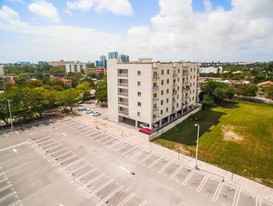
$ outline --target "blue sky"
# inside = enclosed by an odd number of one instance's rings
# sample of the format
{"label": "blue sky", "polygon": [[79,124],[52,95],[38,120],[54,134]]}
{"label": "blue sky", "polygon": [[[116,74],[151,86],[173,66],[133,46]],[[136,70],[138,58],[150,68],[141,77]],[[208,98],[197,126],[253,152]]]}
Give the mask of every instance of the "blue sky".
{"label": "blue sky", "polygon": [[178,60],[203,61],[264,61],[273,60],[273,39],[272,35],[273,29],[273,0],[252,0],[250,4],[248,0],[114,0],[0,0],[0,28],[1,36],[0,43],[3,48],[0,52],[0,63],[21,61],[58,60],[62,59],[69,60],[94,61],[101,55],[114,50],[128,54],[133,61],[139,57],[151,57],[156,61],[174,61]]}

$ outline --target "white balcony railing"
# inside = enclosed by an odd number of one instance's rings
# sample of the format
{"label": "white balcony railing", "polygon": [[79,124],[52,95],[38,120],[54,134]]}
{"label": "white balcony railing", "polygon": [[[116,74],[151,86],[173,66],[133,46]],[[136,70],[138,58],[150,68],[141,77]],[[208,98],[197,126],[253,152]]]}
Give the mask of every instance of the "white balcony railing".
{"label": "white balcony railing", "polygon": [[128,77],[128,73],[118,73],[118,77]]}
{"label": "white balcony railing", "polygon": [[128,87],[128,83],[118,83],[118,86],[124,87]]}
{"label": "white balcony railing", "polygon": [[129,105],[128,102],[119,101],[118,103],[119,105],[128,106]]}
{"label": "white balcony railing", "polygon": [[128,93],[123,92],[119,92],[118,95],[123,96],[124,96],[128,97]]}
{"label": "white balcony railing", "polygon": [[123,115],[128,116],[130,114],[126,111],[121,110],[120,109],[118,113]]}

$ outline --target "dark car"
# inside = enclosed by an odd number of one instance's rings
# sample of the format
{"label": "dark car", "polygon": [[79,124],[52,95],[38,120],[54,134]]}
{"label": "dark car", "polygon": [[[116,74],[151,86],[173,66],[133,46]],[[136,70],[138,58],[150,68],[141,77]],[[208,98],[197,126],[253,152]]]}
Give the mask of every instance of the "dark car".
{"label": "dark car", "polygon": [[149,128],[141,128],[140,127],[139,132],[149,135],[153,134],[153,131]]}

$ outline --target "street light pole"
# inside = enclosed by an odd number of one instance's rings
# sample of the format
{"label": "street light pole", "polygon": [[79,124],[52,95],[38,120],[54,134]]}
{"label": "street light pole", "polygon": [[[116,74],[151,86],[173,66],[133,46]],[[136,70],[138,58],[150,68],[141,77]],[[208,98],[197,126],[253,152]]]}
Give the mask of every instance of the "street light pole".
{"label": "street light pole", "polygon": [[198,160],[198,153],[199,141],[199,137],[200,125],[197,124],[193,125],[198,127],[197,130],[197,139],[196,144],[197,142],[196,149],[196,156],[195,165],[195,169],[198,170],[199,169],[198,166],[197,162]]}
{"label": "street light pole", "polygon": [[10,117],[11,125],[11,129],[13,129],[13,125],[12,116],[10,104],[10,100],[8,100],[8,104]]}

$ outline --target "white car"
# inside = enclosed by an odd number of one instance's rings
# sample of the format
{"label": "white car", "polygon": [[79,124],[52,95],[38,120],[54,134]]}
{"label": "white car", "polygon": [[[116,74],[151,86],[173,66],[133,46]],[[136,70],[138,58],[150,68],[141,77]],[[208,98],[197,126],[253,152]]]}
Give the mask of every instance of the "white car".
{"label": "white car", "polygon": [[144,129],[145,128],[149,128],[149,125],[144,123],[142,125],[141,123],[139,127]]}

